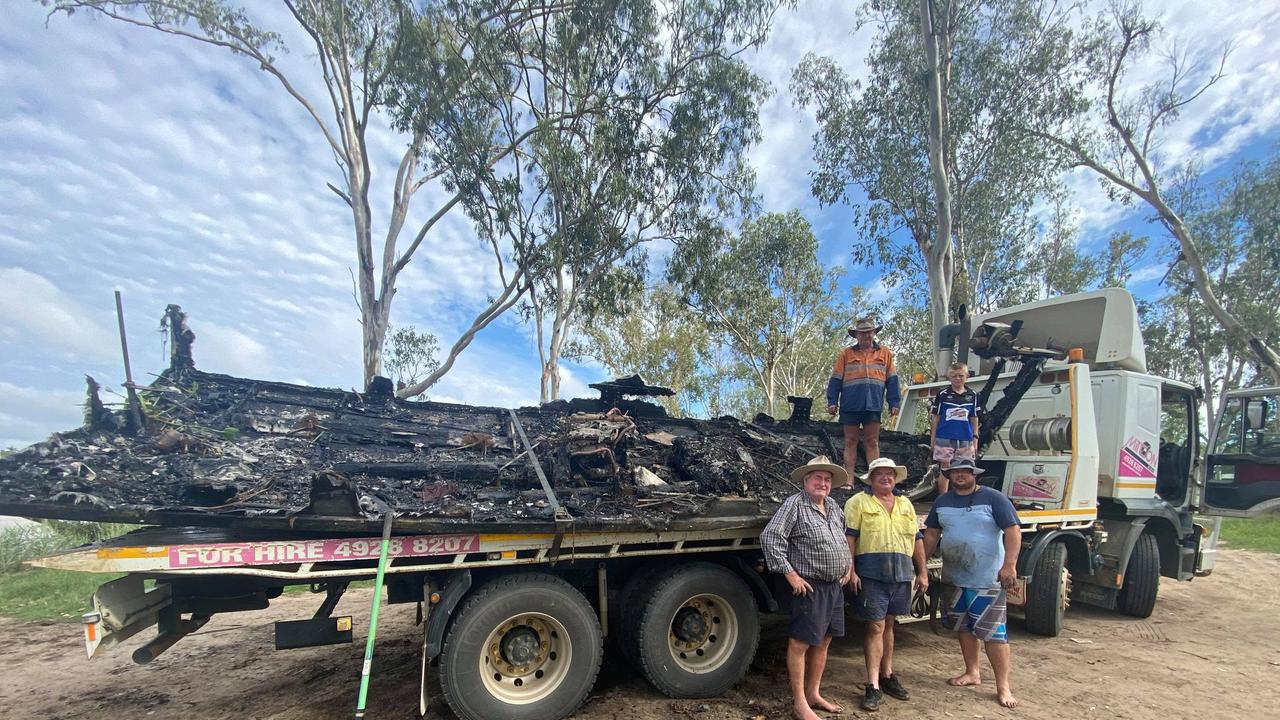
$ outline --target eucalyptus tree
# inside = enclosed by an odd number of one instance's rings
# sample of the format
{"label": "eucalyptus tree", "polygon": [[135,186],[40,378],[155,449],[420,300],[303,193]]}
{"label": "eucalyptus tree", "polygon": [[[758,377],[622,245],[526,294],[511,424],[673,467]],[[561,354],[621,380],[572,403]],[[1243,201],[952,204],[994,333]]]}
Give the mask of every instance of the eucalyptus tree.
{"label": "eucalyptus tree", "polygon": [[[1276,240],[1280,222],[1280,154],[1262,162],[1247,162],[1236,168],[1229,177],[1207,187],[1195,181],[1175,193],[1177,209],[1195,240],[1209,287],[1225,309],[1272,347],[1280,342],[1280,285],[1274,280],[1280,264],[1280,243]],[[1205,418],[1212,424],[1226,391],[1244,385],[1268,381],[1269,370],[1216,317],[1201,297],[1193,270],[1180,256],[1180,242],[1172,241],[1169,255],[1175,258],[1164,280],[1169,292],[1159,299],[1159,308],[1149,314],[1148,330],[1154,334],[1156,342],[1151,342],[1153,361],[1178,373],[1178,377],[1205,389]]]}
{"label": "eucalyptus tree", "polygon": [[1228,299],[1217,288],[1195,227],[1179,211],[1170,196],[1189,160],[1162,152],[1163,131],[1176,121],[1185,109],[1224,77],[1230,49],[1228,45],[1210,57],[1193,54],[1175,44],[1156,58],[1165,61],[1165,71],[1153,81],[1135,86],[1130,81],[1135,68],[1151,59],[1162,31],[1160,24],[1144,15],[1141,4],[1131,2],[1115,4],[1099,18],[1096,34],[1073,46],[1074,65],[1088,72],[1094,85],[1093,123],[1081,123],[1077,119],[1029,126],[1027,132],[1063,150],[1072,164],[1090,169],[1100,177],[1113,199],[1130,202],[1137,199],[1155,211],[1157,219],[1177,242],[1177,263],[1183,267],[1201,305],[1222,329],[1239,354],[1250,353],[1276,383],[1280,383],[1280,355],[1276,338],[1268,336],[1267,326],[1234,312]]}
{"label": "eucalyptus tree", "polygon": [[[717,186],[740,193],[750,180],[736,165],[742,149],[756,138],[754,111],[764,87],[743,65],[737,55],[762,40],[778,3],[761,0],[590,0],[554,4],[525,0],[280,0],[272,5],[221,0],[41,0],[69,16],[77,10],[227,50],[228,57],[269,74],[283,94],[303,108],[325,142],[339,173],[326,187],[350,209],[356,252],[354,275],[362,328],[364,382],[383,372],[382,356],[398,281],[414,256],[431,245],[445,216],[465,211],[494,260],[491,266],[474,268],[497,289],[443,353],[439,367],[401,393],[414,396],[441,379],[479,332],[521,302],[554,309],[547,356],[552,370],[573,316],[598,280],[624,278],[637,243],[679,232],[700,207],[722,208]],[[391,123],[403,146],[395,165],[379,166],[368,135]],[[374,175],[392,176],[391,197],[379,202],[371,196]],[[306,52],[305,62],[280,62],[289,50]],[[286,37],[302,39],[291,49]]]}
{"label": "eucalyptus tree", "polygon": [[1076,116],[1081,102],[1077,76],[1066,72],[1077,7],[1048,0],[869,0],[858,23],[875,31],[864,78],[853,78],[832,59],[809,54],[793,72],[792,88],[800,105],[814,108],[819,127],[814,139],[813,193],[823,204],[850,203],[860,189],[868,201],[853,210],[858,239],[853,248],[855,262],[882,267],[897,282],[924,277],[927,281],[932,334],[950,321],[950,306],[957,301],[972,301],[973,288],[981,287],[987,273],[1031,237],[1030,208],[1053,184],[1060,151],[1047,142],[1027,138],[1025,125]]}
{"label": "eucalyptus tree", "polygon": [[[377,168],[369,143],[370,127],[378,128],[389,105],[388,89],[396,58],[403,48],[404,31],[415,22],[416,6],[405,0],[283,0],[273,5],[246,5],[227,0],[40,0],[56,13],[97,15],[229,51],[228,58],[265,73],[278,83],[279,91],[306,111],[337,166],[337,176],[325,186],[350,210],[356,251],[355,285],[361,323],[361,352],[365,383],[384,370],[381,359],[398,278],[440,219],[462,199],[457,191],[433,196],[436,206],[405,246],[400,244],[413,197],[435,195],[422,189],[439,181],[439,169],[419,174],[419,165],[429,148],[423,136],[406,137],[398,167]],[[372,177],[383,169],[396,175],[380,253],[375,248],[375,202],[371,198]],[[281,60],[292,51],[301,51],[311,57],[303,67]],[[274,28],[262,22],[261,13],[277,10]],[[301,36],[302,46],[289,47],[284,36]],[[517,23],[521,10],[513,5],[509,17]]]}
{"label": "eucalyptus tree", "polygon": [[[384,125],[397,100],[392,91],[407,41],[422,24],[441,24],[456,28],[519,27],[548,12],[563,12],[566,7],[521,0],[460,2],[455,0],[412,2],[405,0],[279,0],[275,3],[238,3],[231,0],[39,0],[57,13],[95,15],[228,51],[228,60],[262,71],[276,81],[279,91],[303,109],[323,138],[338,171],[326,186],[351,212],[356,259],[354,275],[362,329],[362,364],[365,383],[383,371],[382,358],[393,300],[401,274],[444,217],[461,201],[467,188],[450,184],[442,177],[449,169],[433,161],[440,156],[432,138],[420,133],[405,133],[397,165],[380,168],[370,146],[369,131]],[[429,100],[432,110],[445,111],[506,62],[498,53],[471,51],[450,70],[452,82],[444,93]],[[489,164],[510,156],[517,149],[472,142],[468,149]],[[371,196],[373,176],[380,171],[395,175],[390,198],[376,202]],[[468,332],[472,335],[501,311],[507,298],[498,297],[479,315]],[[427,218],[415,228],[405,228],[411,207],[423,206]],[[305,63],[282,62],[289,53],[306,54]],[[385,227],[385,236],[375,239],[374,226]],[[301,37],[301,43],[291,47],[285,37]],[[384,216],[374,208],[390,207]]]}
{"label": "eucalyptus tree", "polygon": [[839,270],[825,270],[817,259],[818,242],[807,220],[796,209],[786,213],[772,213],[744,222],[737,234],[709,229],[679,245],[668,266],[669,279],[680,289],[686,303],[732,351],[733,359],[741,364],[768,414],[778,413],[782,377],[787,374],[788,359],[799,343],[809,341],[826,344],[827,308],[834,304]]}
{"label": "eucalyptus tree", "polygon": [[[435,370],[440,365],[436,356],[439,351],[438,340],[434,334],[419,331],[416,327],[409,325],[389,329],[383,354],[384,370],[397,388],[404,388],[415,384],[426,374]],[[416,395],[414,399],[426,399],[424,395]]]}
{"label": "eucalyptus tree", "polygon": [[677,394],[657,399],[675,416],[685,415],[712,391],[712,337],[708,328],[684,303],[679,293],[670,285],[664,283],[645,288],[629,300],[622,312],[599,317],[588,317],[566,348],[565,357],[579,361],[591,361],[604,367],[614,376],[641,375],[647,382],[670,388]]}
{"label": "eucalyptus tree", "polygon": [[[759,137],[757,108],[768,88],[744,64],[740,55],[764,40],[778,2],[714,0],[597,0],[575,3],[572,12],[542,15],[521,26],[428,24],[404,59],[396,90],[406,110],[398,115],[401,125],[433,140],[448,183],[463,189],[463,203],[478,232],[508,269],[502,276],[504,303],[518,303],[534,327],[541,368],[541,400],[559,397],[559,361],[581,317],[622,313],[642,284],[648,263],[643,246],[656,240],[675,241],[750,204],[752,180],[743,154]],[[430,99],[449,95],[452,69],[469,52],[491,52],[508,62],[488,73],[486,87],[472,91],[445,112],[432,111]],[[476,144],[519,148],[496,163],[472,150]],[[450,368],[453,353],[415,388],[428,386]]]}

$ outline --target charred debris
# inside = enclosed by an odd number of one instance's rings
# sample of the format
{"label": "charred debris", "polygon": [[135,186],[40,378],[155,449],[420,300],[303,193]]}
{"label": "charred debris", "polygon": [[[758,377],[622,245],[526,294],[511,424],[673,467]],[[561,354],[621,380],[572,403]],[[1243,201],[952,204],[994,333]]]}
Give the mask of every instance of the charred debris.
{"label": "charred debris", "polygon": [[[711,420],[676,419],[643,398],[672,393],[635,376],[593,385],[602,398],[565,400],[517,410],[395,399],[390,382],[380,378],[364,393],[239,378],[196,370],[192,351],[195,338],[181,309],[170,305],[163,321],[170,341],[171,365],[149,386],[136,388],[138,407],[112,411],[100,400],[98,383],[88,377],[84,425],[0,459],[0,513],[47,517],[254,528],[362,528],[390,509],[404,529],[551,523],[558,505],[582,527],[664,527],[683,518],[751,519],[768,513],[797,488],[788,477],[792,469],[817,454],[841,457],[840,426],[810,419],[810,398],[792,398],[792,417],[780,421],[761,414],[750,422],[728,417]],[[922,477],[928,460],[919,436],[885,431],[881,449],[908,465],[912,479]],[[129,421],[134,409],[143,416],[142,428]]]}

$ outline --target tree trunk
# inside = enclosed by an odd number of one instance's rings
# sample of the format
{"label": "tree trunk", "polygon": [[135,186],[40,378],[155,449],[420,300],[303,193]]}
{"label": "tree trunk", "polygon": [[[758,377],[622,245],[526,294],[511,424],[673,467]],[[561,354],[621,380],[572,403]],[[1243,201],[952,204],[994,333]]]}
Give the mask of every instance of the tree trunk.
{"label": "tree trunk", "polygon": [[368,179],[364,172],[364,144],[350,142],[361,138],[349,138],[346,143],[347,155],[349,201],[352,213],[358,263],[357,274],[357,287],[362,330],[362,347],[363,383],[366,390],[374,377],[382,373],[381,359],[390,310],[389,301],[395,287],[383,287],[380,292],[375,283],[370,206],[368,202]]}
{"label": "tree trunk", "polygon": [[1214,397],[1215,391],[1209,357],[1204,345],[1200,340],[1198,330],[1189,301],[1185,309],[1189,342],[1198,359],[1204,397],[1203,401],[1208,428],[1214,427],[1215,417]]}
{"label": "tree trunk", "polygon": [[776,359],[769,363],[766,373],[766,402],[767,414],[775,418],[775,395],[777,364]]}
{"label": "tree trunk", "polygon": [[[952,199],[948,171],[945,160],[943,131],[946,100],[942,93],[938,39],[934,29],[933,4],[931,0],[921,0],[921,15],[922,35],[927,65],[929,122],[928,149],[932,183],[935,194],[936,216],[935,235],[924,250],[929,286],[932,337],[931,344],[936,349],[940,331],[949,321],[949,307],[954,258],[952,251]],[[944,351],[935,350],[936,377],[944,376],[950,360]]]}

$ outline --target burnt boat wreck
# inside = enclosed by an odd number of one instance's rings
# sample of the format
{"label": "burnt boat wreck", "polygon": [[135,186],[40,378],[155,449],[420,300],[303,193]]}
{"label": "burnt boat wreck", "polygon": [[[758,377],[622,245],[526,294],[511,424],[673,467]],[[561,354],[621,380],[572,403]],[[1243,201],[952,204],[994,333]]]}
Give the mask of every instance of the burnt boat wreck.
{"label": "burnt boat wreck", "polygon": [[[169,306],[164,321],[170,340],[170,367],[118,411],[104,406],[95,380],[89,377],[84,425],[0,459],[0,515],[144,523],[174,527],[202,526],[277,531],[376,530],[387,512],[394,513],[398,531],[444,531],[572,523],[581,529],[696,527],[762,521],[795,488],[789,471],[818,454],[839,458],[844,448],[839,424],[811,419],[809,398],[792,398],[792,416],[781,421],[764,415],[745,421],[730,417],[707,420],[675,418],[647,398],[672,393],[635,377],[595,384],[601,398],[564,400],[516,410],[396,399],[390,381],[378,377],[364,393],[239,378],[196,370],[193,352],[195,337],[179,307]],[[908,487],[921,484],[928,465],[927,437],[884,431],[881,451],[909,467]]]}

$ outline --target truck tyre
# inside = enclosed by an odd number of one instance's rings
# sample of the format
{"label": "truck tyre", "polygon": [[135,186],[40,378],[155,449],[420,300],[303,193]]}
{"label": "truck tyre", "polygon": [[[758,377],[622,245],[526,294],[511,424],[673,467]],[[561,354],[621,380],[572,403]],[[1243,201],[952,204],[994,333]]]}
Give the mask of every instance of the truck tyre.
{"label": "truck tyre", "polygon": [[1062,629],[1064,615],[1069,602],[1069,574],[1066,568],[1067,548],[1062,543],[1052,542],[1043,551],[1036,562],[1027,591],[1026,603],[1024,611],[1027,630],[1031,633],[1051,637],[1057,637]]}
{"label": "truck tyre", "polygon": [[1142,618],[1148,618],[1153,612],[1157,597],[1160,572],[1160,561],[1158,544],[1155,536],[1149,533],[1143,533],[1138,539],[1127,564],[1122,586],[1117,601],[1117,608],[1122,614]]}
{"label": "truck tyre", "polygon": [[670,567],[662,565],[651,565],[640,570],[633,574],[624,585],[618,601],[611,611],[616,619],[615,626],[616,632],[614,637],[618,647],[624,657],[636,671],[643,673],[643,669],[640,659],[639,636],[640,611],[648,595],[647,591],[653,587],[659,577],[670,572]]}
{"label": "truck tyre", "polygon": [[755,597],[741,578],[722,566],[705,562],[696,562],[667,570],[645,589],[635,609],[638,621],[633,624],[632,636],[623,643],[633,643],[641,671],[655,688],[673,698],[702,698],[719,696],[741,681],[753,659],[759,638],[759,619]]}
{"label": "truck tyre", "polygon": [[440,682],[446,700],[455,713],[465,720],[558,720],[574,713],[590,691],[599,671],[603,650],[598,618],[583,595],[563,580],[547,574],[522,574],[493,580],[472,593],[458,609],[446,634],[440,664]]}

